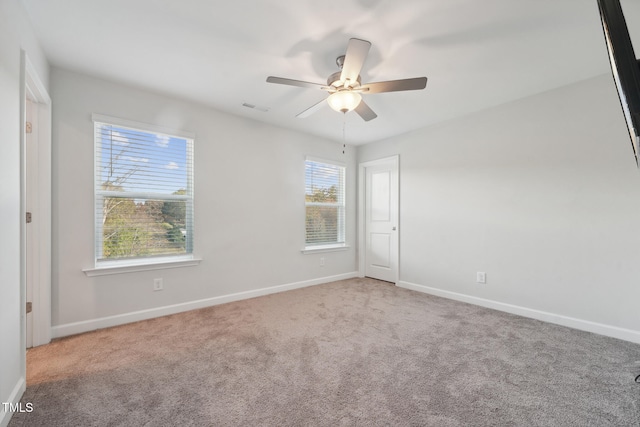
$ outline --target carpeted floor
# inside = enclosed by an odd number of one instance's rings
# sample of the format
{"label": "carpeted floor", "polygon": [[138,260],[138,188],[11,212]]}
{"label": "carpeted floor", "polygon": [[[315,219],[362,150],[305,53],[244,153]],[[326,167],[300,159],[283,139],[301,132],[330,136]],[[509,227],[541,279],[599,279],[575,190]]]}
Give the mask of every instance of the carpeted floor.
{"label": "carpeted floor", "polygon": [[9,427],[28,426],[349,426],[353,425],[434,426],[640,426],[640,385],[633,381],[640,368],[640,345],[600,336],[411,291],[370,279],[353,279],[291,291],[64,338],[28,351],[28,386],[22,402],[34,405],[32,413],[15,413]]}

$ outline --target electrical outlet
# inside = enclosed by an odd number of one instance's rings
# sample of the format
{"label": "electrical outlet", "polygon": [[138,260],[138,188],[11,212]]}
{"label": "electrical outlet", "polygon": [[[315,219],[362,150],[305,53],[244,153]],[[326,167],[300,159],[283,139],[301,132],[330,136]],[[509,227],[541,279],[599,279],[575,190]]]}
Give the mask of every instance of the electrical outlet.
{"label": "electrical outlet", "polygon": [[155,278],[153,284],[153,289],[154,291],[158,291],[163,290],[163,279],[161,278]]}
{"label": "electrical outlet", "polygon": [[325,266],[325,259],[326,258],[322,257],[320,259],[320,265],[321,267]]}
{"label": "electrical outlet", "polygon": [[481,284],[485,284],[486,282],[486,273],[484,272],[477,272],[477,275],[476,282]]}

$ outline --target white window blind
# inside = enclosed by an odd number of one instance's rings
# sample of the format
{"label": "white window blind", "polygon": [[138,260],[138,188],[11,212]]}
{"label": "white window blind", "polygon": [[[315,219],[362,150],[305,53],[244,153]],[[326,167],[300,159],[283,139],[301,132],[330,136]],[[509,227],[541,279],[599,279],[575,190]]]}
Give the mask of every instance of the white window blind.
{"label": "white window blind", "polygon": [[193,139],[100,121],[94,119],[95,141],[95,253],[97,261],[191,254],[193,247]]}
{"label": "white window blind", "polygon": [[307,158],[305,162],[305,190],[306,212],[306,247],[345,244],[345,167],[341,165]]}

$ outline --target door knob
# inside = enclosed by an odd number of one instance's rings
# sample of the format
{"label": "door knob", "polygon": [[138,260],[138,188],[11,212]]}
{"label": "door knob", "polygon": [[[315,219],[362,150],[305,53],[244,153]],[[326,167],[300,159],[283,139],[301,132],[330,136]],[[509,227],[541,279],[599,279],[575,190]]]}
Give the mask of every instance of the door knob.
{"label": "door knob", "polygon": [[396,231],[396,226],[393,226],[392,229],[392,231]]}

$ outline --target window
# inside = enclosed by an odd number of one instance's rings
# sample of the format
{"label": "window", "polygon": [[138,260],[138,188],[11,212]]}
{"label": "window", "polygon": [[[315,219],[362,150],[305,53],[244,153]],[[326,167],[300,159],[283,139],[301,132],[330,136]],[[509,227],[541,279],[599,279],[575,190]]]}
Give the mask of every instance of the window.
{"label": "window", "polygon": [[305,190],[306,212],[306,249],[316,249],[345,246],[345,167],[339,164],[307,158],[305,165]]}
{"label": "window", "polygon": [[102,116],[94,115],[95,145],[95,247],[96,265],[103,261],[147,259],[153,257],[191,255],[193,246],[193,139],[182,132],[158,132],[154,127]]}

